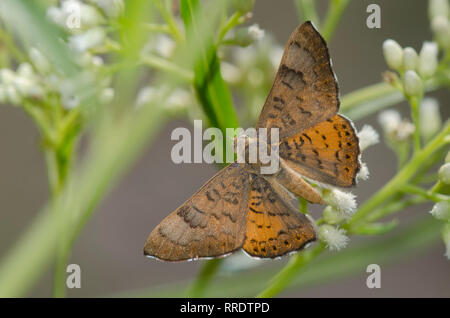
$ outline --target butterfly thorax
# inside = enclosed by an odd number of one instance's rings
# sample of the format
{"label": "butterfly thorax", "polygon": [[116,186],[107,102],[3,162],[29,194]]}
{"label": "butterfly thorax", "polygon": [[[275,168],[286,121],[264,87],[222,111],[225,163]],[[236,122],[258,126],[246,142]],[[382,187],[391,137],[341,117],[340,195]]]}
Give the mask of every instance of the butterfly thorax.
{"label": "butterfly thorax", "polygon": [[[273,175],[278,173],[279,169],[279,158],[277,149],[274,148],[262,138],[252,137],[246,135],[242,135],[234,138],[234,151],[237,156],[237,161],[241,166],[244,169],[249,173]],[[267,169],[269,166],[275,166],[275,169]]]}

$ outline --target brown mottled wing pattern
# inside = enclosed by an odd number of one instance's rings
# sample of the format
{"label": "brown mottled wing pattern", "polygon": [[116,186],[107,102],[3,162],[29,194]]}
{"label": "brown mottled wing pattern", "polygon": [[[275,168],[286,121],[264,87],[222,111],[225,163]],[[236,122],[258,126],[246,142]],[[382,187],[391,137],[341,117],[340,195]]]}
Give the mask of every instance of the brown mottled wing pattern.
{"label": "brown mottled wing pattern", "polygon": [[288,166],[302,175],[323,183],[344,187],[348,187],[355,184],[355,177],[359,170],[359,143],[354,129],[350,121],[340,115],[336,115],[327,120],[282,141],[279,146],[279,154],[285,161]]}
{"label": "brown mottled wing pattern", "polygon": [[272,258],[281,256],[287,253],[301,249],[307,243],[315,240],[315,232],[312,224],[305,216],[299,212],[278,193],[274,190],[268,181],[261,177],[256,175],[252,175],[251,189],[249,195],[247,216],[246,219],[246,235],[243,248],[251,256],[267,258]]}
{"label": "brown mottled wing pattern", "polygon": [[257,124],[257,128],[263,127],[272,128],[279,127],[280,139],[291,136],[333,116],[339,110],[338,86],[333,72],[327,47],[325,41],[310,22],[305,22],[292,33],[285,48],[283,56],[271,90],[266,101]]}
{"label": "brown mottled wing pattern", "polygon": [[177,261],[207,257],[217,257],[235,251],[242,246],[245,233],[245,218],[247,206],[249,187],[249,174],[235,162],[219,172],[185,203],[169,215],[152,231],[147,240],[144,249],[145,255],[168,261]]}

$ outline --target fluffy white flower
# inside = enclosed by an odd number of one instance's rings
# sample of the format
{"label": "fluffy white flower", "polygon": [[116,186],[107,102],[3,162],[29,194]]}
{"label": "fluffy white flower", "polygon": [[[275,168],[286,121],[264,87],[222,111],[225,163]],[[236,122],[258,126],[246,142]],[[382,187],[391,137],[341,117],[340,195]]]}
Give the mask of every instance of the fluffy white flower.
{"label": "fluffy white flower", "polygon": [[346,235],[346,231],[343,229],[338,229],[331,225],[323,225],[319,227],[318,234],[319,239],[326,244],[329,249],[335,251],[339,250],[346,247],[348,243],[349,239]]}
{"label": "fluffy white flower", "polygon": [[378,121],[379,123],[382,127],[385,133],[388,133],[394,131],[398,126],[401,122],[401,117],[399,112],[394,110],[388,110],[381,112],[378,117]]}
{"label": "fluffy white flower", "polygon": [[[424,42],[419,56],[418,69],[417,67],[419,73],[422,77],[427,78],[433,75],[436,71],[438,64],[438,47],[437,43],[433,42]],[[405,76],[406,79],[406,73]]]}
{"label": "fluffy white flower", "polygon": [[369,125],[364,125],[360,131],[358,132],[359,144],[361,151],[363,151],[369,147],[370,146],[377,144],[379,141],[379,135],[373,127]]}
{"label": "fluffy white flower", "polygon": [[361,167],[359,172],[358,173],[356,177],[357,181],[363,180],[367,180],[369,178],[370,174],[369,170],[366,164],[367,163],[361,163]]}
{"label": "fluffy white flower", "polygon": [[331,190],[325,190],[323,198],[327,203],[335,208],[338,212],[342,214],[343,217],[347,219],[351,217],[356,211],[357,207],[356,200],[355,201],[356,196],[349,192],[345,192],[334,188]]}
{"label": "fluffy white flower", "polygon": [[440,167],[439,172],[439,178],[442,182],[446,184],[450,184],[450,163],[446,163]]}
{"label": "fluffy white flower", "polygon": [[403,51],[400,45],[395,41],[391,39],[388,39],[384,41],[383,46],[383,53],[386,61],[389,67],[395,70],[399,70],[402,68],[403,62]]}
{"label": "fluffy white flower", "polygon": [[442,124],[442,120],[440,114],[439,108],[439,104],[437,100],[433,98],[428,97],[424,98],[420,106],[420,113],[421,123],[420,127],[421,133],[425,140],[428,140],[436,134],[440,129]]}
{"label": "fluffy white flower", "polygon": [[450,202],[442,201],[435,204],[430,212],[434,217],[440,220],[446,221],[450,221]]}
{"label": "fluffy white flower", "polygon": [[260,28],[258,24],[254,24],[248,28],[248,32],[249,36],[254,40],[252,41],[257,41],[263,38],[265,34],[265,32],[264,30]]}
{"label": "fluffy white flower", "polygon": [[[406,94],[406,95],[411,96],[419,95],[421,94],[423,90],[423,86],[421,78],[418,75],[414,70],[409,70],[405,72],[405,74],[403,84],[404,90]],[[419,62],[419,70],[420,68],[420,60]]]}
{"label": "fluffy white flower", "polygon": [[413,134],[415,130],[415,126],[407,120],[402,120],[400,115],[397,111],[393,110],[387,110],[380,113],[378,117],[378,120],[383,129],[384,133],[394,142],[403,141],[409,138]]}

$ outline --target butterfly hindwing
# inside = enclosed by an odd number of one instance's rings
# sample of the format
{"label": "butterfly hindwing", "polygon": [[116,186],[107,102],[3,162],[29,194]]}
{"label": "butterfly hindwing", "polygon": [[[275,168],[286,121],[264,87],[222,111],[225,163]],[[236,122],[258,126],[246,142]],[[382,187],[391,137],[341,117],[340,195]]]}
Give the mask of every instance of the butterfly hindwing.
{"label": "butterfly hindwing", "polygon": [[310,22],[305,22],[292,33],[285,48],[281,63],[275,78],[274,83],[259,117],[257,128],[265,127],[270,128],[279,128],[280,139],[291,136],[333,116],[339,109],[338,87],[332,68],[327,46],[324,40],[318,32]]}
{"label": "butterfly hindwing", "polygon": [[341,115],[336,115],[327,120],[282,141],[279,146],[279,155],[286,163],[290,168],[304,176],[320,182],[336,186],[345,187],[349,187],[355,184],[355,178],[360,168],[359,159],[359,142],[355,131],[350,121]]}
{"label": "butterfly hindwing", "polygon": [[287,253],[301,249],[307,243],[315,240],[315,232],[312,224],[307,217],[299,212],[281,195],[262,177],[253,174],[249,195],[247,216],[246,219],[246,235],[243,248],[251,256],[267,258],[272,258],[281,256]]}
{"label": "butterfly hindwing", "polygon": [[168,261],[177,261],[207,257],[217,257],[235,251],[242,246],[245,233],[245,218],[247,206],[249,186],[249,175],[236,162],[223,169],[211,179],[195,194],[176,210],[170,214],[152,231],[147,240],[144,249],[145,255]]}

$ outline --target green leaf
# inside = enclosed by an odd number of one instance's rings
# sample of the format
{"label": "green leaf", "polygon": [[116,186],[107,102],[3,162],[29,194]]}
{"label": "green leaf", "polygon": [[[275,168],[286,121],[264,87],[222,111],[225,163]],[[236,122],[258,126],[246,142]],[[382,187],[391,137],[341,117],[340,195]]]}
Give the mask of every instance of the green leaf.
{"label": "green leaf", "polygon": [[[231,95],[228,87],[222,77],[220,69],[220,61],[217,55],[217,48],[214,40],[213,27],[206,21],[202,7],[198,0],[181,0],[181,14],[186,30],[186,45],[189,47],[197,47],[199,52],[195,56],[193,63],[194,74],[194,89],[205,113],[210,121],[210,125],[221,129],[224,134],[227,128],[238,128],[238,120],[233,107]],[[208,10],[208,21],[214,21],[215,12],[219,12],[217,9],[213,11]]]}

